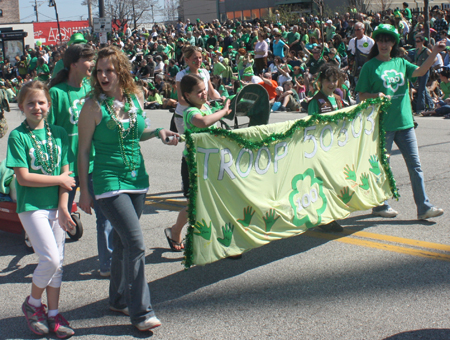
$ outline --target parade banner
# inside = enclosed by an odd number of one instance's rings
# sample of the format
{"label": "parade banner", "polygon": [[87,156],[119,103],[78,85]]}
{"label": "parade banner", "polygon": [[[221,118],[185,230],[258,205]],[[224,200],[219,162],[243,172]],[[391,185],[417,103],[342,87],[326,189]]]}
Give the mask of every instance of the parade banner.
{"label": "parade banner", "polygon": [[187,159],[190,175],[189,227],[187,236],[185,254],[185,267],[207,264],[229,256],[237,255],[276,240],[300,234],[311,228],[345,218],[353,211],[366,210],[379,205],[386,199],[398,196],[393,176],[387,161],[384,145],[384,132],[381,128],[385,110],[389,103],[388,99],[372,99],[358,105],[328,114],[309,116],[303,119],[230,131],[217,129],[196,133],[186,132]]}
{"label": "parade banner", "polygon": [[[57,22],[38,22],[34,23],[33,22],[34,36],[35,41],[41,41],[42,45],[55,45],[60,44]],[[61,21],[60,26],[62,42],[68,42],[73,33],[75,33],[82,29],[89,28],[89,23],[86,19],[81,21]]]}

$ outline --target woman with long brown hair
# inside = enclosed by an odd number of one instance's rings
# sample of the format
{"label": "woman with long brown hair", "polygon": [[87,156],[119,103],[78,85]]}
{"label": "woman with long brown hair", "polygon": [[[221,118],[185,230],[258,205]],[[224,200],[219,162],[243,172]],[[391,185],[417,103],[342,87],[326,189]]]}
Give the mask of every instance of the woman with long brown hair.
{"label": "woman with long brown hair", "polygon": [[[156,137],[164,141],[166,137],[179,135],[161,128],[149,129],[143,111],[143,92],[136,86],[130,72],[130,64],[125,54],[115,47],[105,47],[99,51],[91,82],[93,90],[92,97],[85,102],[79,118],[79,146],[78,167],[81,193],[79,207],[90,215],[93,200],[88,191],[89,158],[92,144],[95,149],[94,169],[93,174],[94,193],[100,207],[113,226],[113,248],[109,297],[110,309],[130,316],[132,324],[142,332],[162,325],[151,306],[149,289],[145,275],[145,246],[139,219],[143,211],[144,201],[149,185],[149,177],[145,169],[144,160],[140,150],[139,142]],[[173,138],[168,144],[177,145],[177,138]]]}

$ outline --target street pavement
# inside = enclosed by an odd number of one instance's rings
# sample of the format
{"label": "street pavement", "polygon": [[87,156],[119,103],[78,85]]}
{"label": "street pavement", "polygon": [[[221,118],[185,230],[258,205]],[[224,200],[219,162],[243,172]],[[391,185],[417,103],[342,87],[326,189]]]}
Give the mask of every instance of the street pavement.
{"label": "street pavement", "polygon": [[[181,191],[180,163],[183,146],[169,147],[154,139],[141,144],[150,178],[150,188],[141,222],[147,247],[146,260],[146,275],[151,290],[153,306],[163,325],[152,332],[141,333],[131,326],[128,317],[108,310],[108,279],[100,278],[96,253],[95,217],[80,213],[85,232],[78,242],[67,241],[60,310],[75,329],[75,339],[130,339],[151,337],[155,339],[318,339],[450,339],[450,273],[449,200],[450,178],[449,169],[450,121],[435,117],[427,118],[419,117],[417,133],[427,192],[433,204],[443,208],[447,214],[431,221],[418,221],[406,166],[399,151],[394,148],[391,163],[401,196],[400,201],[392,201],[392,207],[401,213],[396,219],[374,218],[369,211],[357,212],[341,222],[345,229],[344,233],[326,233],[316,228],[304,234],[275,242],[246,253],[240,260],[223,260],[204,266],[183,270],[181,253],[170,252],[163,230],[174,223],[178,210],[185,206]],[[38,339],[28,329],[21,311],[21,304],[30,291],[32,273],[38,258],[25,249],[22,235],[0,232],[0,339]],[[148,111],[153,127],[169,126],[171,115],[167,110]],[[13,110],[6,114],[11,131],[24,119],[14,104]],[[305,114],[293,113],[272,113],[270,121],[277,122],[301,118]],[[7,137],[0,140],[0,160],[6,157]]]}

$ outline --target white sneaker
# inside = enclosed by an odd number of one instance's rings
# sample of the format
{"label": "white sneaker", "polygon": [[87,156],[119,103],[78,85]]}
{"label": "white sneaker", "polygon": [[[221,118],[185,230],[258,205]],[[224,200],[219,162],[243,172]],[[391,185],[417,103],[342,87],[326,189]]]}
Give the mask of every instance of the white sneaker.
{"label": "white sneaker", "polygon": [[111,311],[123,313],[125,315],[130,316],[128,307],[122,308],[118,308],[111,306],[109,306],[109,307]]}
{"label": "white sneaker", "polygon": [[437,217],[443,215],[444,211],[440,208],[432,207],[423,214],[422,215],[418,215],[418,219],[421,220],[425,220],[429,218]]}
{"label": "white sneaker", "polygon": [[155,316],[152,317],[147,319],[135,325],[136,328],[141,331],[147,331],[154,328],[161,326],[161,321]]}
{"label": "white sneaker", "polygon": [[372,210],[372,214],[375,216],[383,217],[388,218],[393,218],[397,216],[398,214],[398,212],[393,209],[390,206],[390,208],[386,210],[376,211]]}

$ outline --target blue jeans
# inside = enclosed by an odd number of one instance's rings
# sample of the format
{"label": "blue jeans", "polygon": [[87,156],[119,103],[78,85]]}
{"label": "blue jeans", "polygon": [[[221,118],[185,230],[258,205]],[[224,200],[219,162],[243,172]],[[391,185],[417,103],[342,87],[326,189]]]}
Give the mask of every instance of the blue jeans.
{"label": "blue jeans", "polygon": [[[94,199],[94,209],[96,216],[97,239],[98,257],[99,257],[100,269],[101,272],[109,272],[111,267],[111,260],[113,248],[112,243],[112,227],[110,222],[106,218],[101,210],[95,197],[93,187],[92,174],[89,174],[89,180],[88,189],[90,194]],[[79,186],[79,180],[78,176],[75,177],[76,185],[71,192],[69,192],[68,204],[69,212],[71,211],[72,205],[76,194],[76,190]]]}
{"label": "blue jeans", "polygon": [[418,78],[419,80],[419,86],[417,92],[417,97],[416,112],[421,112],[425,110],[426,108],[426,104],[427,102],[431,111],[434,107],[434,103],[430,95],[426,86],[429,76],[429,70],[425,75]]}
{"label": "blue jeans", "polygon": [[[393,142],[395,142],[404,158],[409,174],[418,215],[421,215],[433,207],[426,194],[425,189],[424,178],[420,162],[417,142],[414,128],[396,131],[386,131],[386,137],[385,135],[387,155],[391,153]],[[390,208],[389,204],[385,200],[384,205],[372,209],[375,211],[382,211]]]}
{"label": "blue jeans", "polygon": [[150,302],[150,291],[146,280],[145,271],[145,245],[139,219],[142,213],[144,205],[145,194],[130,194],[125,193],[115,196],[98,200],[100,207],[113,226],[113,240],[114,250],[112,256],[111,276],[110,280],[109,301],[110,305],[116,308],[124,308],[128,306],[130,314],[131,322],[135,325],[155,315]]}

